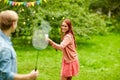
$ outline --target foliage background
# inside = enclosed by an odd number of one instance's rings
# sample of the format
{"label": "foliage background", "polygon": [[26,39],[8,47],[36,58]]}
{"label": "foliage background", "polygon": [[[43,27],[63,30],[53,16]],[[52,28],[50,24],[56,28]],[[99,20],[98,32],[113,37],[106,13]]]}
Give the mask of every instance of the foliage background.
{"label": "foliage background", "polygon": [[[16,38],[17,43],[23,43],[24,39],[25,40],[24,44],[31,44],[31,40],[33,31],[35,27],[39,27],[41,23],[41,20],[45,20],[49,22],[52,29],[50,33],[50,36],[54,41],[59,43],[60,37],[58,36],[59,34],[59,28],[62,20],[66,18],[68,18],[72,20],[72,23],[74,27],[75,35],[77,36],[76,38],[78,42],[81,41],[88,39],[90,39],[90,35],[94,35],[98,34],[100,35],[104,35],[112,31],[119,32],[120,28],[119,25],[119,20],[118,16],[119,16],[120,5],[119,0],[114,1],[112,0],[105,0],[107,1],[101,0],[102,1],[96,0],[47,0],[47,4],[43,1],[40,5],[33,6],[35,7],[17,6],[12,6],[8,4],[4,4],[2,0],[0,3],[0,11],[4,10],[9,9],[15,10],[19,15],[19,18],[18,27],[16,31],[12,36],[15,38]],[[24,2],[26,1],[30,2],[31,1],[36,1],[34,0],[24,0],[24,1]],[[23,0],[13,0],[11,1],[23,1]],[[102,6],[101,4],[102,2]],[[104,11],[103,9],[104,7]],[[115,4],[112,4],[113,3]],[[100,5],[97,5],[98,4]]]}
{"label": "foliage background", "polygon": [[[4,4],[2,0],[0,0],[0,11],[7,10],[7,9],[14,10],[18,13],[19,17],[18,27],[15,33],[12,34],[13,43],[17,53],[18,59],[18,72],[21,73],[29,73],[30,70],[34,69],[35,60],[37,51],[32,47],[31,42],[32,35],[35,28],[40,26],[41,22],[43,19],[49,22],[52,29],[50,33],[50,37],[56,42],[59,43],[60,37],[58,36],[59,34],[59,28],[62,20],[66,18],[68,18],[72,20],[72,25],[73,23],[76,38],[78,46],[77,49],[80,62],[80,74],[76,77],[72,78],[75,80],[119,80],[120,78],[120,42],[120,10],[120,0],[47,0],[47,3],[43,2],[42,4],[34,6],[35,7],[16,6],[12,6],[8,4]],[[39,68],[40,74],[38,78],[40,80],[59,80],[59,76],[61,60],[61,56],[62,56],[61,52],[57,51],[56,51],[49,46],[48,45],[47,49],[40,51],[39,62]],[[14,1],[36,1],[34,0],[11,0]]]}

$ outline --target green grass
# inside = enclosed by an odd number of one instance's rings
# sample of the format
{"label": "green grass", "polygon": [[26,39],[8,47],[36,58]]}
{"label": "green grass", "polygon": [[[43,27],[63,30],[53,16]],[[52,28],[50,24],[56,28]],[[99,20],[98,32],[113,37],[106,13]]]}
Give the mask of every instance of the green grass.
{"label": "green grass", "polygon": [[[80,72],[77,77],[73,77],[73,80],[120,80],[120,43],[120,36],[119,34],[111,33],[111,34],[103,36],[92,36],[91,40],[83,41],[85,42],[80,42],[77,49],[80,63]],[[40,74],[39,75],[37,80],[60,80],[59,73],[60,75],[61,61],[61,57],[62,55],[60,51],[56,51],[50,46],[49,45],[46,49],[39,51],[39,56],[38,69]],[[18,72],[21,73],[28,73],[33,69],[34,69],[36,58],[37,53],[38,51],[31,46],[15,45],[16,53],[17,51],[18,63]]]}

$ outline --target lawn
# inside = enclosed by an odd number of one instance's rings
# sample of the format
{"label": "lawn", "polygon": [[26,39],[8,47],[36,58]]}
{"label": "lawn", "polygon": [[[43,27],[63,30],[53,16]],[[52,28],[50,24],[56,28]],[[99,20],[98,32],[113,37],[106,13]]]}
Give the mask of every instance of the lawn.
{"label": "lawn", "polygon": [[[120,34],[112,33],[110,33],[110,34],[102,36],[92,36],[91,39],[83,42],[79,42],[77,49],[78,54],[80,63],[80,72],[77,77],[73,77],[73,80],[120,80],[120,43]],[[46,49],[42,50],[39,51],[38,69],[40,74],[39,75],[37,80],[60,80],[59,73],[60,75],[61,61],[61,57],[62,55],[60,51],[57,51],[50,46],[49,45]],[[17,53],[18,65],[18,72],[22,74],[23,73],[29,73],[35,66],[36,57],[38,50],[35,49],[31,46],[24,46],[24,44],[22,45],[14,45],[15,49]]]}

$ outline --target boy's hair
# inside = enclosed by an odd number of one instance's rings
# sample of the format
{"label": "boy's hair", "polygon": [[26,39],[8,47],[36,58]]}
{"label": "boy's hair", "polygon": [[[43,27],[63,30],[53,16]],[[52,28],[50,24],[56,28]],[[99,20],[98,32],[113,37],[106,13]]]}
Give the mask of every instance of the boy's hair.
{"label": "boy's hair", "polygon": [[18,19],[18,15],[15,11],[9,10],[4,10],[6,11],[2,11],[0,14],[0,26],[1,30],[7,30],[11,27],[12,23],[17,21]]}

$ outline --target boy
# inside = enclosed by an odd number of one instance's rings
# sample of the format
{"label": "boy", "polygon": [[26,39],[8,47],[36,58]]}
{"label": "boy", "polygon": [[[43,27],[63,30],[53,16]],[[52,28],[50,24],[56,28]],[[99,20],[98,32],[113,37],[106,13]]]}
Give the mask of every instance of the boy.
{"label": "boy", "polygon": [[14,32],[17,26],[18,16],[16,12],[11,10],[4,10],[6,11],[2,11],[0,14],[0,80],[35,80],[38,74],[38,71],[34,71],[34,70],[28,74],[19,74],[17,73],[16,58],[16,53],[12,45],[12,43],[10,39],[11,33]]}

